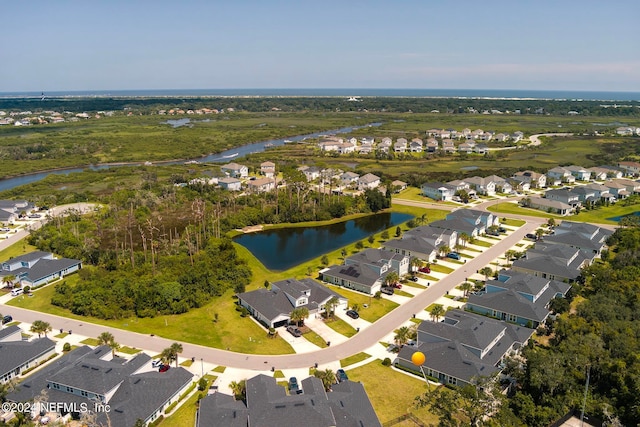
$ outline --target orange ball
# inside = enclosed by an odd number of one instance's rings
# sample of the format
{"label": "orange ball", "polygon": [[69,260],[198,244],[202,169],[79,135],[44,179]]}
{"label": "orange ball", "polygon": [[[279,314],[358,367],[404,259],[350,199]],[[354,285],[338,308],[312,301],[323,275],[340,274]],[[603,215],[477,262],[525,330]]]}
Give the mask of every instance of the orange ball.
{"label": "orange ball", "polygon": [[417,351],[415,352],[414,352],[411,358],[412,363],[416,365],[416,366],[420,366],[423,365],[426,359],[425,355],[421,352]]}

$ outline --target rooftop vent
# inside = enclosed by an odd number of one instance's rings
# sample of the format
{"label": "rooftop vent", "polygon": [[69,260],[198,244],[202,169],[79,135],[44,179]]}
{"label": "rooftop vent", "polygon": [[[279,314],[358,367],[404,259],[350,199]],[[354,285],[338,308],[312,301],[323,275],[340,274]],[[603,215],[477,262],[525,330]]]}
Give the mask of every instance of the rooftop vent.
{"label": "rooftop vent", "polygon": [[112,371],[112,368],[110,368],[106,370],[106,373],[108,373]]}

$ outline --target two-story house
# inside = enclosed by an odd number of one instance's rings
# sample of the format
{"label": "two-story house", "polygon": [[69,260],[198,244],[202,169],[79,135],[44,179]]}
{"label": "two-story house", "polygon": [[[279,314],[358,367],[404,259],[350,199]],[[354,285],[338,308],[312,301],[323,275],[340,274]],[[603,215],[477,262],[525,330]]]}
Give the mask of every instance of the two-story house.
{"label": "two-story house", "polygon": [[433,262],[438,255],[439,247],[446,246],[452,249],[457,245],[458,233],[453,230],[448,230],[427,226],[421,226],[405,232],[403,236],[399,239],[388,240],[383,245],[383,249],[387,250],[410,257],[414,257],[429,262]]}
{"label": "two-story house", "polygon": [[233,162],[228,164],[221,166],[221,171],[231,177],[236,178],[244,178],[248,177],[248,167],[245,165],[241,165]]}

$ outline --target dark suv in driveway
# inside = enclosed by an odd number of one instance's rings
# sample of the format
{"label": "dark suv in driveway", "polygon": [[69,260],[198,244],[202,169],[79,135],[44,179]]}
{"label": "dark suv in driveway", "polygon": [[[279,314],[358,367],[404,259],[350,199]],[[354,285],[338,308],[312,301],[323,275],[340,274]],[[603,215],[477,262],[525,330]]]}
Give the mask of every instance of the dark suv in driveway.
{"label": "dark suv in driveway", "polygon": [[302,333],[298,327],[291,325],[286,327],[287,331],[293,335],[294,337],[298,337],[302,336]]}
{"label": "dark suv in driveway", "polygon": [[348,310],[346,313],[346,315],[353,319],[358,319],[359,317],[359,315],[357,311],[353,310]]}
{"label": "dark suv in driveway", "polygon": [[382,293],[388,295],[393,295],[394,293],[394,289],[391,287],[382,287],[380,291]]}
{"label": "dark suv in driveway", "polygon": [[343,369],[338,369],[336,372],[336,379],[338,383],[349,380],[348,379],[348,377],[346,373]]}

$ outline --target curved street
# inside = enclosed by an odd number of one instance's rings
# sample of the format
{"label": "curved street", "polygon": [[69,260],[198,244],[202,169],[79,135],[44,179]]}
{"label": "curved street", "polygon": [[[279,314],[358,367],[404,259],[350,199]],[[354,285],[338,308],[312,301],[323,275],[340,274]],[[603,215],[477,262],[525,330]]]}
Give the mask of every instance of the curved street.
{"label": "curved street", "polygon": [[[261,355],[237,353],[183,342],[183,357],[193,357],[218,365],[254,370],[302,368],[312,366],[316,363],[321,364],[329,363],[348,357],[374,345],[386,335],[398,328],[416,313],[421,311],[458,285],[471,275],[488,264],[522,239],[527,233],[531,233],[547,220],[543,218],[529,217],[527,223],[471,260],[418,294],[351,338],[341,343],[309,353],[281,355]],[[105,331],[111,332],[120,344],[151,351],[160,352],[176,341],[155,336],[142,334],[10,306],[2,306],[2,315],[10,314],[17,320],[31,323],[36,320],[43,320],[51,324],[53,330],[63,329],[89,337],[96,337]],[[474,208],[484,208],[480,205]]]}

